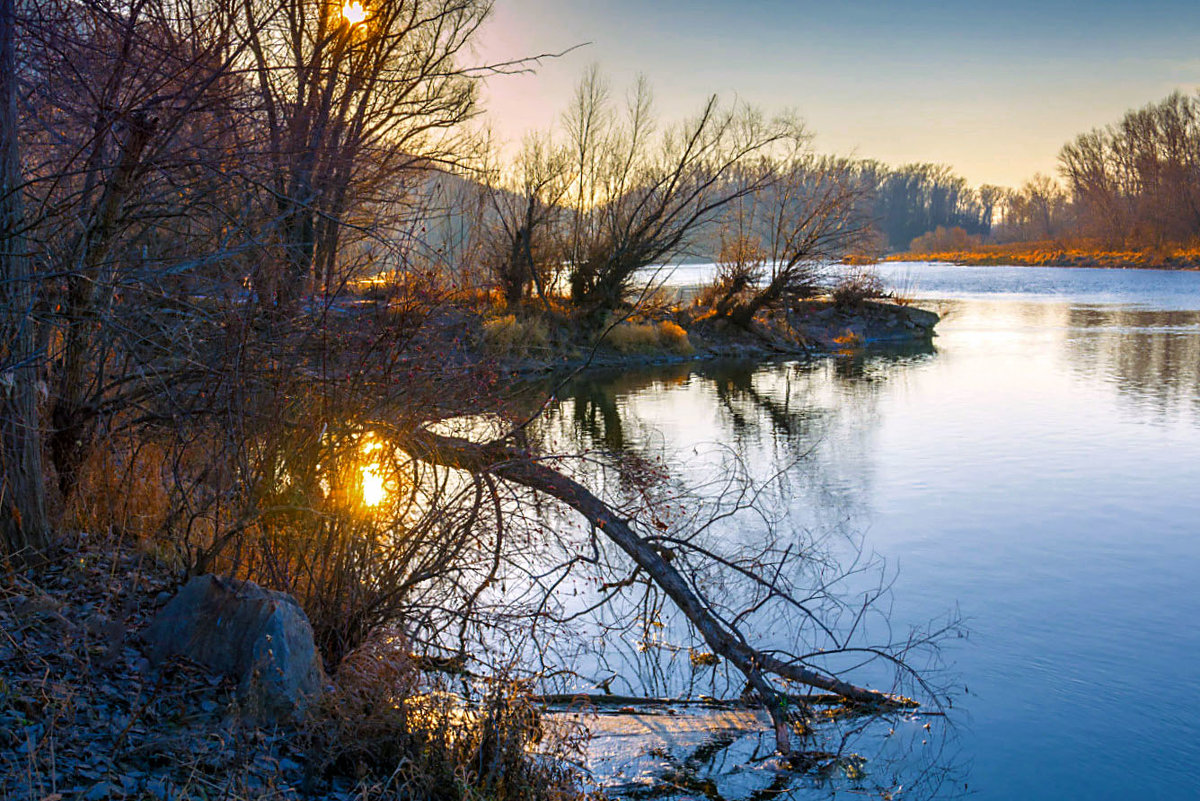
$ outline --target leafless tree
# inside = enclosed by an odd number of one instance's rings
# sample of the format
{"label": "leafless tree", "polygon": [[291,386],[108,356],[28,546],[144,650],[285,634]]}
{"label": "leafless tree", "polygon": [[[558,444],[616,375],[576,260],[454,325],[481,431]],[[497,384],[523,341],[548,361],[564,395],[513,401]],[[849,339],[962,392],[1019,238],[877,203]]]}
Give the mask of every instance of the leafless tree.
{"label": "leafless tree", "polygon": [[527,139],[514,165],[508,170],[501,169],[489,191],[492,215],[485,261],[493,280],[502,291],[508,304],[515,305],[526,297],[532,288],[544,305],[561,276],[561,253],[559,231],[564,212],[562,204],[569,187],[569,177],[566,153],[547,138],[534,136]]}
{"label": "leafless tree", "polygon": [[736,170],[786,137],[785,129],[747,108],[722,108],[714,96],[697,115],[683,124],[660,130],[647,84],[639,81],[629,95],[622,115],[614,111],[605,80],[594,70],[586,75],[564,120],[574,179],[565,199],[570,208],[566,251],[572,302],[588,314],[614,309],[623,299],[639,269],[670,262],[684,250],[700,225],[711,222],[720,208],[760,187],[759,180],[734,181]]}
{"label": "leafless tree", "polygon": [[[656,518],[653,505],[642,512],[646,518],[628,517],[563,471],[561,458],[550,464],[529,456],[526,450],[497,441],[476,443],[463,438],[438,435],[423,429],[411,433],[405,445],[409,452],[430,463],[447,465],[474,475],[489,475],[506,483],[532,489],[583,516],[595,533],[617,547],[627,560],[628,577],[605,584],[598,604],[611,603],[624,589],[644,582],[672,603],[690,622],[705,647],[732,665],[744,677],[751,692],[762,701],[774,721],[777,746],[784,754],[792,751],[793,723],[807,712],[805,698],[788,692],[775,682],[781,680],[823,689],[848,701],[881,711],[913,707],[915,703],[905,698],[860,687],[814,666],[839,651],[892,661],[905,671],[904,652],[937,641],[938,633],[887,648],[879,646],[860,648],[845,641],[819,654],[791,655],[755,647],[741,627],[750,609],[777,602],[801,617],[813,615],[813,597],[795,596],[781,573],[790,556],[785,550],[775,555],[780,563],[761,555],[730,559],[705,546],[695,532],[678,532]],[[739,614],[701,588],[701,577],[713,570],[726,571],[756,586],[758,599]],[[742,507],[736,498],[747,490],[736,481],[725,489],[726,515]],[[563,574],[550,570],[555,587],[564,579]],[[582,552],[567,562],[592,561]]]}
{"label": "leafless tree", "polygon": [[1189,241],[1200,227],[1200,194],[1196,189],[1196,178],[1200,171],[1200,99],[1176,92],[1160,102],[1128,113],[1118,124],[1084,134],[1062,148],[1059,159],[1062,174],[1082,219],[1083,233],[1113,245],[1158,246]]}
{"label": "leafless tree", "polygon": [[813,295],[819,286],[824,265],[841,258],[863,242],[871,234],[871,220],[866,210],[867,191],[845,160],[819,157],[809,151],[807,137],[801,128],[795,128],[787,151],[774,163],[768,162],[771,179],[751,204],[739,204],[734,210],[748,215],[748,221],[738,224],[754,232],[766,255],[761,288],[745,293],[739,303],[726,305],[729,319],[736,324],[746,327],[760,311]]}
{"label": "leafless tree", "polygon": [[17,122],[17,101],[16,18],[14,0],[0,0],[0,304],[0,405],[0,532],[8,555],[24,555],[44,549],[49,533],[46,515],[41,450],[43,444],[38,405],[39,361],[32,322],[33,288],[22,199],[23,180]]}
{"label": "leafless tree", "polygon": [[1060,184],[1051,177],[1037,174],[1018,189],[1008,191],[1002,198],[1002,218],[993,235],[997,241],[1039,241],[1071,235],[1073,227],[1072,211],[1068,195]]}
{"label": "leafless tree", "polygon": [[254,147],[258,169],[247,169],[247,177],[267,193],[272,212],[269,241],[278,256],[263,260],[254,277],[260,299],[270,305],[293,306],[308,285],[330,296],[344,277],[338,258],[345,241],[365,234],[402,236],[408,231],[401,203],[407,180],[420,171],[456,165],[472,151],[465,144],[463,123],[476,113],[477,86],[464,62],[467,45],[491,8],[487,0],[391,0],[345,5],[288,0],[282,3],[247,3],[237,35],[252,55],[246,66],[261,112],[262,139]]}
{"label": "leafless tree", "polygon": [[[28,111],[23,124],[31,166],[25,190],[37,212],[29,230],[36,244],[38,279],[44,295],[37,323],[47,350],[50,404],[48,448],[62,495],[69,495],[92,441],[95,424],[129,387],[130,364],[119,364],[154,346],[149,331],[131,326],[132,318],[153,319],[150,308],[166,309],[197,278],[219,274],[231,248],[229,231],[238,224],[231,197],[215,176],[229,164],[229,153],[236,150],[228,12],[217,4],[182,13],[168,2],[141,2],[125,8],[84,0],[38,4],[23,23],[29,64]],[[171,330],[173,315],[166,312],[153,328]],[[170,333],[157,345],[170,347]]]}

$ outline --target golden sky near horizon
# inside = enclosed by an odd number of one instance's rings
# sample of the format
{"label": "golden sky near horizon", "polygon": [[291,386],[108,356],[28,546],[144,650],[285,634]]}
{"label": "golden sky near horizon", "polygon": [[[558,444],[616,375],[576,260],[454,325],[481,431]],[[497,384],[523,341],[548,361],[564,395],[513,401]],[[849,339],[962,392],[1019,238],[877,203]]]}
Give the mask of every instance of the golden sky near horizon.
{"label": "golden sky near horizon", "polygon": [[532,73],[490,78],[484,93],[492,129],[506,141],[554,125],[587,66],[598,63],[619,94],[640,73],[649,77],[662,116],[675,119],[695,111],[712,92],[771,110],[794,109],[807,121],[820,151],[877,159],[890,163],[932,162],[948,164],[974,184],[1018,185],[1036,172],[1055,174],[1059,149],[1079,133],[1117,121],[1126,110],[1157,101],[1176,89],[1192,92],[1200,85],[1200,3],[1152,0],[1140,3],[1094,2],[964,2],[951,7],[926,1],[817,3],[749,0],[740,3],[666,0],[642,5],[629,0],[590,4],[572,0],[501,0],[480,36],[476,55],[486,63],[576,48],[562,57],[542,61]]}

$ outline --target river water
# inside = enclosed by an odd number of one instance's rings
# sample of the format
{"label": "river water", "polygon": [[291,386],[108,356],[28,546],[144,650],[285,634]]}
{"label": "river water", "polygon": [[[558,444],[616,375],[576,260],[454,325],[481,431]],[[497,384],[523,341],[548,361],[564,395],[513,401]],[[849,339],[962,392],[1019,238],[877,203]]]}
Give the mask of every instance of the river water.
{"label": "river water", "polygon": [[[962,794],[983,799],[1191,799],[1200,797],[1200,342],[1200,273],[956,266],[915,263],[883,265],[880,272],[906,295],[944,315],[932,347],[764,365],[706,364],[594,376],[561,392],[558,432],[583,444],[655,456],[688,481],[707,474],[714,450],[731,448],[755,471],[785,470],[787,524],[843,536],[885,563],[889,619],[896,630],[959,613],[968,636],[947,641],[938,678],[954,698],[941,756],[945,781],[911,787],[896,798]],[[811,798],[856,791],[855,781],[805,783],[784,797]],[[743,536],[762,523],[751,517],[719,530],[727,537]],[[717,766],[715,792],[735,798],[739,784],[723,782]],[[704,271],[692,266],[671,280],[686,284]]]}

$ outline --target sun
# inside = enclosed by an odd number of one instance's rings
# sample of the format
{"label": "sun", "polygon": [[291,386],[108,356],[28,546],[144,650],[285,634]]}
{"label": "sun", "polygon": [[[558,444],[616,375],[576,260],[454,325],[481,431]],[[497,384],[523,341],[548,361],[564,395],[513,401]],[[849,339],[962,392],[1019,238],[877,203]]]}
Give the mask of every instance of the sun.
{"label": "sun", "polygon": [[348,24],[352,26],[362,23],[367,18],[367,12],[362,3],[357,0],[347,0],[342,7],[341,14]]}

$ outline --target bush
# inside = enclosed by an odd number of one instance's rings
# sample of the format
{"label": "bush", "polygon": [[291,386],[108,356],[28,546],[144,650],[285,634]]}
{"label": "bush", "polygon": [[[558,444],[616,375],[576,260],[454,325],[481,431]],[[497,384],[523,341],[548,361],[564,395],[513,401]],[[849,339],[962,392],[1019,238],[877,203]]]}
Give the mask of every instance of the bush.
{"label": "bush", "polygon": [[862,269],[857,269],[848,273],[840,279],[830,292],[830,296],[836,306],[846,308],[858,306],[869,299],[886,297],[888,293],[882,280],[877,274],[871,271]]}
{"label": "bush", "polygon": [[661,345],[668,349],[681,354],[689,354],[694,352],[687,333],[681,326],[671,321],[663,321],[658,324],[658,334]]}
{"label": "bush", "polygon": [[975,249],[981,246],[982,238],[978,235],[968,234],[966,230],[957,226],[947,229],[943,226],[939,226],[934,230],[926,233],[913,239],[910,245],[910,251],[914,253],[924,253],[949,252]]}
{"label": "bush", "polygon": [[407,640],[394,632],[379,634],[345,658],[337,672],[334,691],[324,696],[308,722],[303,742],[313,769],[323,775],[351,775],[359,778],[362,798],[418,798],[445,801],[495,799],[499,801],[563,801],[586,798],[578,773],[569,763],[583,761],[586,732],[580,725],[558,729],[545,726],[532,696],[523,682],[493,680],[484,696],[471,706],[417,669],[406,651]]}

